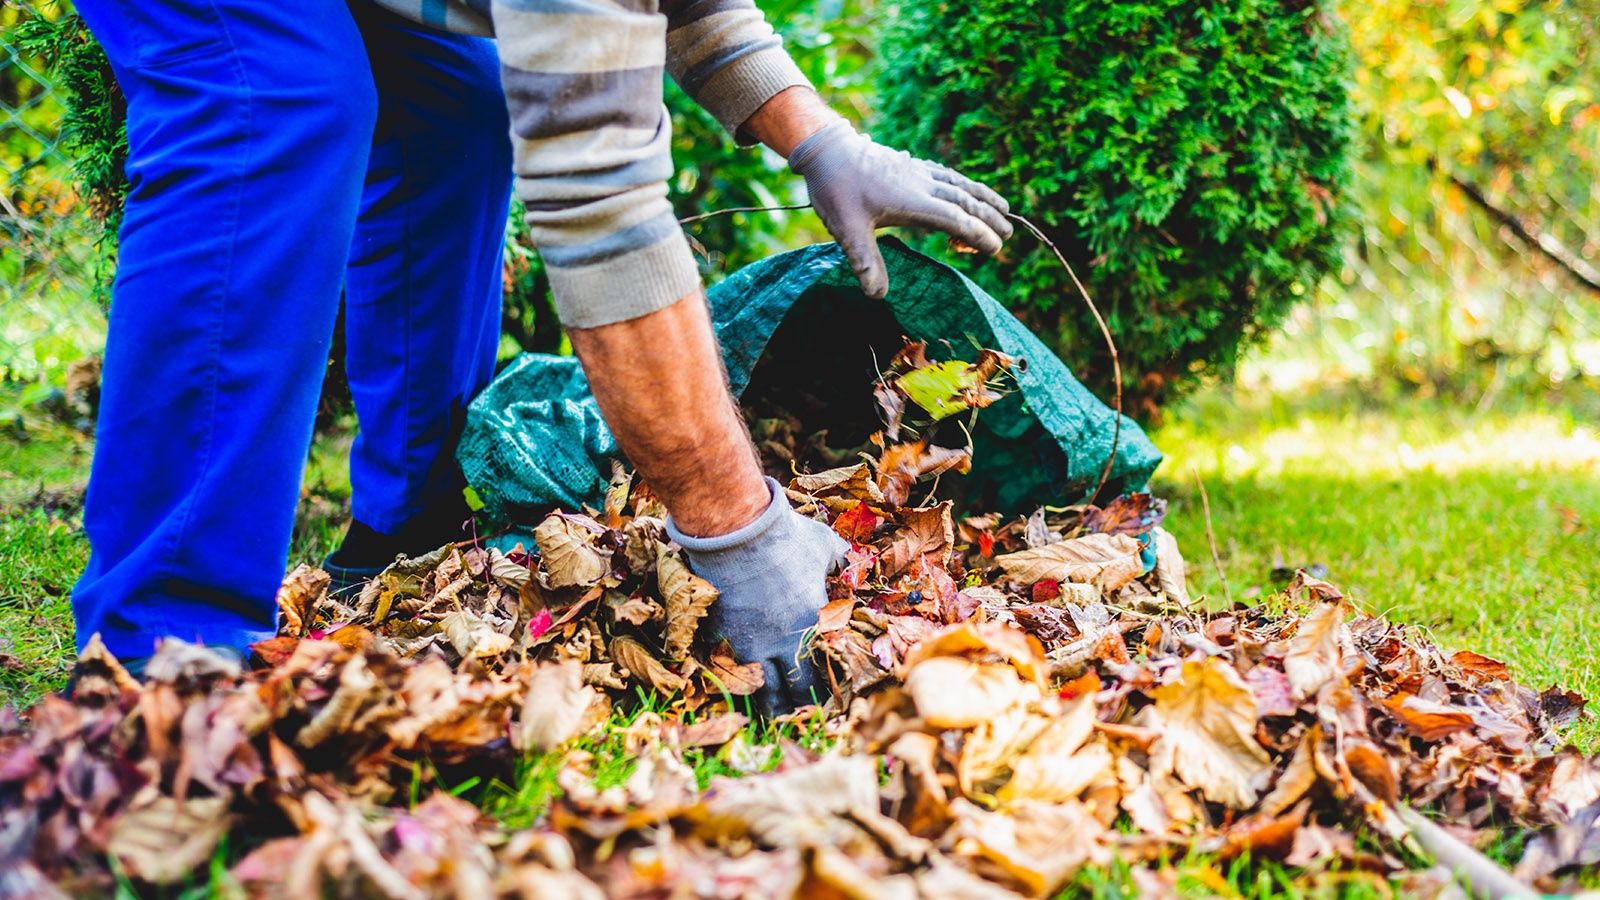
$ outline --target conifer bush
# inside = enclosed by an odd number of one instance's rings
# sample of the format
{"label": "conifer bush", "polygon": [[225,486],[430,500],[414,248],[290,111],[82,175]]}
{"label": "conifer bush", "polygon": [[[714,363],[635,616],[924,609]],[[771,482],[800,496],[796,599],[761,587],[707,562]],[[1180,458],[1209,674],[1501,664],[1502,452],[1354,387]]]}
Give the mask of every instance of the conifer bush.
{"label": "conifer bush", "polygon": [[[1243,347],[1272,329],[1339,259],[1352,126],[1346,41],[1327,0],[970,0],[902,3],[890,7],[878,58],[880,139],[945,163],[992,185],[1052,237],[1085,280],[1117,339],[1131,412],[1147,418],[1206,373],[1226,371]],[[1106,391],[1111,383],[1109,355],[1088,311],[1053,256],[1020,229],[998,263],[969,257],[969,274],[1043,331],[1091,385]]]}

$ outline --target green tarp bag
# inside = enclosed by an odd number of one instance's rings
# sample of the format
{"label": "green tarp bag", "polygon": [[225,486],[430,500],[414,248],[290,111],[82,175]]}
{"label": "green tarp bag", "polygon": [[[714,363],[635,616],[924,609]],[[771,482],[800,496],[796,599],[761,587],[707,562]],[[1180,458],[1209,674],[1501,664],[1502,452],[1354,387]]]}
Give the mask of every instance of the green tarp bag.
{"label": "green tarp bag", "polygon": [[[963,508],[1014,513],[1083,500],[1096,485],[1112,447],[1115,413],[1087,390],[1055,355],[1003,306],[955,270],[890,238],[881,240],[891,288],[885,301],[864,296],[839,246],[822,243],[766,259],[736,271],[707,292],[713,319],[734,394],[758,393],[812,404],[807,421],[846,438],[835,446],[852,446],[880,427],[870,390],[876,376],[907,338],[927,342],[930,358],[972,360],[985,347],[1017,358],[1015,389],[980,413],[971,434],[974,467],[968,476],[949,476],[940,484],[940,496],[956,494]],[[465,477],[495,524],[530,523],[553,507],[600,506],[618,450],[575,358],[527,353],[513,361],[471,402],[457,456]],[[1143,487],[1162,457],[1138,426],[1124,416],[1104,497]]]}

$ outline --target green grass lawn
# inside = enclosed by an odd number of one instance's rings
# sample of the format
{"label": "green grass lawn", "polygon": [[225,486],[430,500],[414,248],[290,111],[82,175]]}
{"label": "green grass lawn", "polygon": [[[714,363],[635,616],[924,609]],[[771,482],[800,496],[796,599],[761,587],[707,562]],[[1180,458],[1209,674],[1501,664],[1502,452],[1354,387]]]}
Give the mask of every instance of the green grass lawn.
{"label": "green grass lawn", "polygon": [[[1510,662],[1519,679],[1540,688],[1552,683],[1600,697],[1600,639],[1593,624],[1600,611],[1600,416],[1595,396],[1528,400],[1482,412],[1423,398],[1376,404],[1356,394],[1262,399],[1211,392],[1180,410],[1154,438],[1168,456],[1155,480],[1155,491],[1172,499],[1168,523],[1184,551],[1193,587],[1218,602],[1249,600],[1278,586],[1271,575],[1274,566],[1326,565],[1329,577],[1367,609],[1428,629],[1446,646],[1472,649]],[[1210,553],[1198,483],[1206,485],[1226,592]],[[1591,719],[1572,736],[1591,750],[1600,742],[1600,730]]]}

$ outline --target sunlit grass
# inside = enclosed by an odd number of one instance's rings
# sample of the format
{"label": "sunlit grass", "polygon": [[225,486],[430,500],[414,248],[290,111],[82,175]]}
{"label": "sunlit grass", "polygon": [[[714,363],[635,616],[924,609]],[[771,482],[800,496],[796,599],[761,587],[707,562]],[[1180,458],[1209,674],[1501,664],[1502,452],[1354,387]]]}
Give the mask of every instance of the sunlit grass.
{"label": "sunlit grass", "polygon": [[[1192,587],[1217,600],[1247,601],[1274,588],[1273,567],[1319,564],[1365,608],[1429,630],[1446,646],[1470,648],[1508,661],[1520,680],[1540,688],[1555,683],[1592,697],[1600,694],[1600,637],[1594,624],[1600,609],[1600,432],[1584,398],[1527,402],[1479,413],[1418,398],[1369,407],[1358,394],[1288,400],[1212,394],[1180,410],[1154,438],[1169,458],[1158,473],[1154,489],[1173,501],[1168,523],[1186,554]],[[1197,478],[1206,484],[1226,590],[1210,556]],[[1600,731],[1590,719],[1572,735],[1583,745],[1595,747]]]}

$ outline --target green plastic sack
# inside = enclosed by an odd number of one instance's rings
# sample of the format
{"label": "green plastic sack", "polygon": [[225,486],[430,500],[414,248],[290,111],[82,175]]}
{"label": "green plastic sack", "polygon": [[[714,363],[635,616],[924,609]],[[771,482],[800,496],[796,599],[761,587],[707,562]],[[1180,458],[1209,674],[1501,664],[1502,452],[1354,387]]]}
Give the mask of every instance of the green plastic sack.
{"label": "green plastic sack", "polygon": [[[907,338],[928,342],[930,357],[974,359],[981,348],[993,348],[1018,359],[1016,390],[981,412],[972,431],[973,471],[946,479],[940,493],[956,488],[966,508],[1012,513],[1082,500],[1096,485],[1112,445],[1115,413],[1081,385],[1060,360],[998,302],[958,272],[889,238],[881,242],[892,290],[883,302],[865,297],[837,244],[815,245],[760,261],[731,274],[707,293],[733,391],[743,395],[753,380],[770,393],[794,379],[826,388],[827,406],[810,419],[855,432],[877,426],[869,385]],[[576,358],[527,353],[514,361],[471,403],[457,457],[467,480],[495,523],[528,522],[552,507],[600,506],[618,447],[601,418]],[[1138,426],[1124,416],[1105,496],[1143,487],[1162,457]]]}

